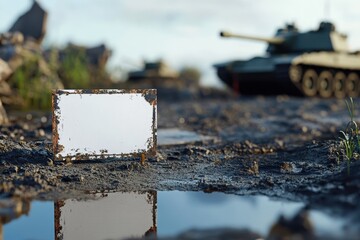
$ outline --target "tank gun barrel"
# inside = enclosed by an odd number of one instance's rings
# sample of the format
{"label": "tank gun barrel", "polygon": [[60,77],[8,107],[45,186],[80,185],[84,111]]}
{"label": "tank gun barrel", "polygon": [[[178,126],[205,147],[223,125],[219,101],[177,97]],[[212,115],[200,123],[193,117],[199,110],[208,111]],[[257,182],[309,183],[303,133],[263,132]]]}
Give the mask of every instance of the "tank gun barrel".
{"label": "tank gun barrel", "polygon": [[225,31],[221,31],[220,34],[221,37],[232,38],[238,38],[251,40],[267,42],[267,43],[277,45],[283,44],[284,40],[283,38],[275,37],[269,38],[265,37],[261,37],[251,36],[239,34],[235,34]]}

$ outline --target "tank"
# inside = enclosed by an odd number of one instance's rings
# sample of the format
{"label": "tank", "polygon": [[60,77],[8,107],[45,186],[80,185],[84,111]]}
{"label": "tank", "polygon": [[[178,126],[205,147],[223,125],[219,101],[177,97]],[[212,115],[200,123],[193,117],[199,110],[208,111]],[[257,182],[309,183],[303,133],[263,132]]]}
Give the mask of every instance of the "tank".
{"label": "tank", "polygon": [[265,56],[257,56],[247,60],[236,60],[214,65],[217,70],[217,74],[222,81],[236,92],[243,94],[262,94],[266,95],[283,94],[300,95],[313,97],[318,96],[325,98],[333,97],[342,98],[348,96],[355,97],[359,96],[360,88],[359,80],[360,70],[360,56],[359,52],[350,52],[347,45],[347,36],[336,31],[334,24],[330,22],[321,22],[318,29],[305,32],[299,32],[298,28],[293,24],[288,24],[283,28],[278,29],[274,37],[267,38],[235,34],[228,32],[221,32],[219,36],[227,38],[238,38],[264,42],[268,44]]}
{"label": "tank", "polygon": [[160,60],[161,61],[153,62],[146,62],[145,61],[143,70],[130,72],[128,74],[128,81],[136,82],[137,81],[141,81],[147,79],[159,80],[162,79],[177,79],[180,75],[175,71],[168,67],[166,63]]}

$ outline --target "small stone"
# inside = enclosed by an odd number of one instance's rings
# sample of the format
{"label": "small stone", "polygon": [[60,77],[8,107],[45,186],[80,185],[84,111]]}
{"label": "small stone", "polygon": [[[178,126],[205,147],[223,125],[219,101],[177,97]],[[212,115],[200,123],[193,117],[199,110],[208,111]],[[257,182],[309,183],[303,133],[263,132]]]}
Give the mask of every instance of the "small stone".
{"label": "small stone", "polygon": [[79,181],[82,182],[85,180],[84,176],[81,175],[79,178]]}
{"label": "small stone", "polygon": [[180,159],[178,156],[169,156],[168,155],[167,160],[172,161],[176,161]]}
{"label": "small stone", "polygon": [[284,148],[285,145],[283,140],[277,139],[275,139],[275,143],[281,148]]}
{"label": "small stone", "polygon": [[71,159],[71,157],[66,157],[65,160],[65,165],[71,165],[72,164]]}
{"label": "small stone", "polygon": [[49,158],[47,161],[47,165],[49,166],[53,166],[54,164],[53,160]]}
{"label": "small stone", "polygon": [[291,173],[293,168],[293,164],[289,162],[284,162],[281,166],[281,170],[280,168],[281,173]]}
{"label": "small stone", "polygon": [[30,119],[31,121],[33,117],[32,114],[28,113],[27,115],[26,113],[26,120],[30,121]]}
{"label": "small stone", "polygon": [[9,122],[7,114],[4,107],[3,106],[2,102],[1,101],[0,99],[0,125],[8,124]]}
{"label": "small stone", "polygon": [[280,171],[285,174],[286,173],[298,173],[302,171],[302,168],[297,168],[294,163],[290,162],[284,162],[281,166]]}
{"label": "small stone", "polygon": [[185,123],[185,119],[182,117],[178,119],[178,121],[180,124],[184,124]]}
{"label": "small stone", "polygon": [[156,157],[157,161],[162,161],[166,158],[162,155],[164,154],[162,154],[158,152],[157,151]]}
{"label": "small stone", "polygon": [[188,155],[192,155],[194,151],[190,148],[185,148],[183,151],[184,154]]}
{"label": "small stone", "polygon": [[43,129],[39,129],[38,132],[39,136],[43,137],[44,135],[45,137],[45,131]]}
{"label": "small stone", "polygon": [[259,166],[257,161],[255,161],[257,160],[253,161],[252,165],[248,168],[248,173],[255,175],[258,175],[259,173]]}
{"label": "small stone", "polygon": [[47,121],[47,117],[43,116],[44,117],[41,117],[40,121],[41,119],[41,123],[46,123]]}
{"label": "small stone", "polygon": [[307,133],[309,129],[305,126],[303,126],[302,125],[301,130],[303,133]]}
{"label": "small stone", "polygon": [[73,179],[69,176],[64,176],[60,179],[64,182],[71,182],[72,180]]}
{"label": "small stone", "polygon": [[9,173],[17,173],[18,171],[18,167],[16,166],[12,166],[8,169]]}

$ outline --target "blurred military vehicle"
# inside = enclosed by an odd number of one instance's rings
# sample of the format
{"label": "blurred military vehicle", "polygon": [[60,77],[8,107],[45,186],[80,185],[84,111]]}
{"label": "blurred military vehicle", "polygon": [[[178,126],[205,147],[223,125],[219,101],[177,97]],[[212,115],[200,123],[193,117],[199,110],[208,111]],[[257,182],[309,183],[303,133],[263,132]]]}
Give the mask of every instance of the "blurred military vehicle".
{"label": "blurred military vehicle", "polygon": [[162,59],[154,62],[149,62],[145,61],[141,70],[134,71],[130,71],[126,82],[120,86],[124,88],[156,88],[159,99],[166,100],[188,100],[200,98],[213,93],[212,89],[200,87],[201,72],[197,68],[189,66],[184,67],[178,71],[171,69]]}
{"label": "blurred military vehicle", "polygon": [[171,85],[176,85],[179,75],[178,71],[171,69],[164,61],[160,60],[155,62],[145,62],[142,70],[128,72],[128,81],[134,83],[140,83],[148,85],[152,87]]}
{"label": "blurred military vehicle", "polygon": [[335,26],[329,22],[321,22],[317,30],[313,30],[306,32],[299,32],[298,28],[293,24],[288,24],[283,28],[278,29],[274,37],[266,38],[235,34],[227,32],[221,32],[220,35],[226,37],[238,38],[266,42],[268,45],[265,56],[259,56],[246,60],[239,60],[231,61],[214,65],[217,70],[217,74],[222,81],[236,92],[243,94],[263,94],[267,95],[280,94],[286,94],[312,96],[318,96],[326,98],[334,96],[338,98],[342,98],[348,96],[355,97],[359,96],[360,90],[359,78],[360,72],[360,52],[350,52],[347,45],[347,36],[336,31]]}

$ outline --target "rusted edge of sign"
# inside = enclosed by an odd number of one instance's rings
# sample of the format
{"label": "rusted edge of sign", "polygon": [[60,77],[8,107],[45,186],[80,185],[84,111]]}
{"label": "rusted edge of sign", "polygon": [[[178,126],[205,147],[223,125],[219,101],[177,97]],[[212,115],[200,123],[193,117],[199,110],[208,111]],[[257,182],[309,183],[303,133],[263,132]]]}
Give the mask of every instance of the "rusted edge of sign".
{"label": "rusted edge of sign", "polygon": [[[157,112],[156,108],[157,104],[157,89],[84,89],[68,90],[56,89],[52,91],[52,137],[54,160],[59,161],[85,160],[96,159],[122,158],[127,157],[142,157],[145,153],[145,157],[156,156],[157,136]],[[63,150],[63,146],[59,142],[59,136],[58,129],[59,119],[61,112],[58,105],[58,98],[57,96],[65,94],[65,95],[74,94],[128,94],[130,93],[140,93],[144,98],[153,108],[152,131],[152,136],[147,141],[148,147],[148,151],[140,151],[131,153],[113,154],[107,154],[107,150],[103,150],[101,154],[85,154],[77,153],[76,155],[72,155],[62,156],[57,154]]]}

